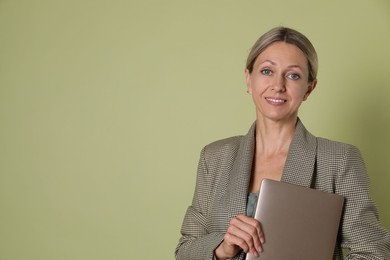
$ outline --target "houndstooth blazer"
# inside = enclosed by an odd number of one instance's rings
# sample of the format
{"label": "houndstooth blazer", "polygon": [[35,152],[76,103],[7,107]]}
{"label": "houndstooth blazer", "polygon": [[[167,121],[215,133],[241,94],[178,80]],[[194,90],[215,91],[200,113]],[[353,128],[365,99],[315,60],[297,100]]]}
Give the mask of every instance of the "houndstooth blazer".
{"label": "houndstooth blazer", "polygon": [[[290,146],[281,181],[339,194],[346,198],[343,215],[333,259],[343,259],[341,247],[349,249],[349,253],[344,259],[390,259],[390,234],[380,225],[376,208],[369,194],[369,182],[363,160],[358,149],[353,146],[316,137],[309,133],[298,118],[295,135]],[[192,203],[185,215],[181,230],[182,235],[175,251],[176,259],[185,260],[213,260],[213,251],[222,241],[231,219],[238,214],[246,212],[246,203],[255,145],[255,124],[253,124],[247,135],[233,137],[212,143],[203,148],[198,167],[196,187]],[[241,260],[245,258],[245,253],[241,252],[234,259]]]}

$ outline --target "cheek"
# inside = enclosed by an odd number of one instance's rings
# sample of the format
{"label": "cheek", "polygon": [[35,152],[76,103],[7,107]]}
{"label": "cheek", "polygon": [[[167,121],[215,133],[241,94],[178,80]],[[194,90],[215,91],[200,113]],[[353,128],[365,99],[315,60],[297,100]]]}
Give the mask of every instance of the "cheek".
{"label": "cheek", "polygon": [[265,89],[268,84],[267,80],[264,78],[258,78],[260,77],[253,79],[252,82],[252,89],[255,90],[259,91],[263,89]]}
{"label": "cheek", "polygon": [[294,87],[295,91],[296,89],[294,96],[299,97],[302,99],[304,98],[308,91],[308,86],[304,85],[300,85],[302,84],[295,86]]}

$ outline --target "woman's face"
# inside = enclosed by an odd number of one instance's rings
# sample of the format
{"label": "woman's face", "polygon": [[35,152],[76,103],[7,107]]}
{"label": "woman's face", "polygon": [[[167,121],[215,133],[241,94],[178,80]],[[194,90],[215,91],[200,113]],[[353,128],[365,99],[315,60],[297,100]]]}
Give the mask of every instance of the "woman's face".
{"label": "woman's face", "polygon": [[308,82],[309,71],[308,70],[307,60],[302,51],[294,45],[283,42],[276,42],[267,47],[257,58],[253,67],[252,74],[247,70],[245,71],[247,88],[249,94],[251,94],[256,107],[257,118],[266,118],[275,121],[284,121],[295,120],[298,114],[298,110],[302,102],[307,99],[310,94],[315,87],[316,81],[312,82]]}

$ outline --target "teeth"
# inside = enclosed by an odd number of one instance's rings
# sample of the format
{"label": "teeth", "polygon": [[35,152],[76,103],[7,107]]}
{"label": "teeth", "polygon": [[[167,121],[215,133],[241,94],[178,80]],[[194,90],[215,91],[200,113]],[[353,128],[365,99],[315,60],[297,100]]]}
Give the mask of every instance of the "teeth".
{"label": "teeth", "polygon": [[281,99],[276,99],[268,98],[266,99],[272,102],[281,103],[285,102],[285,101]]}

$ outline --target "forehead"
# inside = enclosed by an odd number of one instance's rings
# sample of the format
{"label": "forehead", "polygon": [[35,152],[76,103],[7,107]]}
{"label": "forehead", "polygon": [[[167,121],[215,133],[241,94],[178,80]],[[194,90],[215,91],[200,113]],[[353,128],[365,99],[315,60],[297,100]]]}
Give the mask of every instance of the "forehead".
{"label": "forehead", "polygon": [[308,62],[306,57],[304,54],[296,45],[283,42],[277,42],[270,45],[261,52],[257,58],[255,64],[259,64],[263,63],[267,61],[275,65],[288,66],[298,66],[308,70],[307,66]]}

